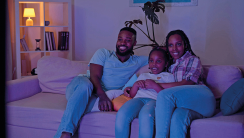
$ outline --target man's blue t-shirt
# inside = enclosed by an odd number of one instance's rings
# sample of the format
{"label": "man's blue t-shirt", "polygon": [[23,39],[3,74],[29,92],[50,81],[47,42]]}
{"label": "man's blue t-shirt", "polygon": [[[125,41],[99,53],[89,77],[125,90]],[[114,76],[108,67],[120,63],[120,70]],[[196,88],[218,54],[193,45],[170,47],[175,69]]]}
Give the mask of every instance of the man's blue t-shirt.
{"label": "man's blue t-shirt", "polygon": [[126,62],[122,63],[118,58],[115,52],[116,51],[111,51],[103,48],[97,50],[91,59],[89,65],[90,63],[97,64],[103,66],[103,72],[101,80],[101,84],[104,91],[106,91],[114,89],[122,89],[123,87],[133,74],[139,69],[144,66],[148,64],[148,57],[146,56],[135,56],[137,55],[130,56],[130,57]]}

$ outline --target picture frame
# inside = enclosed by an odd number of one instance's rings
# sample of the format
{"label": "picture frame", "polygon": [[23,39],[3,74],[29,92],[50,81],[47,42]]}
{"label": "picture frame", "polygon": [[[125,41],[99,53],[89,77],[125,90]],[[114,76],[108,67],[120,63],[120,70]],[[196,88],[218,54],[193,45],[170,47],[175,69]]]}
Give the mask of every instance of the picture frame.
{"label": "picture frame", "polygon": [[[197,6],[198,4],[198,0],[165,0],[164,5],[167,7],[182,6]],[[144,3],[146,3],[148,1],[153,2],[157,0],[129,0],[130,2],[130,7],[137,7],[142,6],[143,8]]]}

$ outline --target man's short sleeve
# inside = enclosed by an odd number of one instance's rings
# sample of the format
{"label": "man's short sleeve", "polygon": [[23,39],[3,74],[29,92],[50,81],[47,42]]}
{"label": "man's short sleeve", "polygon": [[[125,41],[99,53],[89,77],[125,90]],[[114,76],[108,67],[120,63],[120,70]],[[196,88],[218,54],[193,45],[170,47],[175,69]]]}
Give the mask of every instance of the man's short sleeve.
{"label": "man's short sleeve", "polygon": [[142,67],[148,64],[148,56],[139,56],[140,58],[141,67]]}
{"label": "man's short sleeve", "polygon": [[98,49],[93,56],[90,61],[89,64],[90,66],[90,63],[98,64],[99,65],[104,66],[105,61],[107,58],[110,52],[106,49],[102,48],[103,49]]}

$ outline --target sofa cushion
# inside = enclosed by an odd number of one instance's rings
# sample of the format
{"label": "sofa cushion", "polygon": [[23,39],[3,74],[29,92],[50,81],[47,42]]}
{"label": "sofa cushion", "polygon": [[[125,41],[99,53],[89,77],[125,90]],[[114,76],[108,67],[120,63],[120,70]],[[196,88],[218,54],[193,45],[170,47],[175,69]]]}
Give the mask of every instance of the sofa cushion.
{"label": "sofa cushion", "polygon": [[206,85],[211,89],[213,93],[216,98],[220,98],[225,91],[234,83],[240,79],[242,78],[242,74],[239,68],[234,66],[217,65],[213,65],[209,67],[205,67],[204,69],[206,80]]}
{"label": "sofa cushion", "polygon": [[88,69],[88,64],[74,61],[70,61],[70,60],[58,57],[50,56],[43,56],[42,58],[38,60],[37,67],[38,77],[40,86],[43,92],[49,92],[56,93],[65,94],[66,86],[70,83],[73,78],[79,74],[85,74]]}
{"label": "sofa cushion", "polygon": [[243,138],[244,136],[244,111],[240,112],[239,112],[233,115],[227,116],[223,116],[221,112],[214,116],[210,118],[198,119],[192,121],[190,128],[190,137],[193,138]]}
{"label": "sofa cushion", "polygon": [[35,128],[49,129],[53,130],[57,130],[58,127],[61,121],[62,116],[66,106],[67,102],[67,101],[64,94],[47,93],[42,92],[30,97],[16,101],[8,103],[6,106],[7,114],[7,118],[8,116],[6,123],[9,125],[21,126]]}
{"label": "sofa cushion", "polygon": [[243,105],[244,107],[244,78],[239,80],[229,87],[223,95],[222,95],[220,103],[220,108],[223,115],[230,115],[235,113],[242,108]]}

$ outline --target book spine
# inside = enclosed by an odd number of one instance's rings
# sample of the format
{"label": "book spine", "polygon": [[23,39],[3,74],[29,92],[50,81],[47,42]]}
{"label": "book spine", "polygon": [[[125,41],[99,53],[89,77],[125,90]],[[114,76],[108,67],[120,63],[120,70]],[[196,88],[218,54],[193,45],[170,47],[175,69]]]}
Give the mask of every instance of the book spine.
{"label": "book spine", "polygon": [[30,51],[29,50],[28,46],[24,38],[23,39],[24,45],[26,49],[26,51]]}
{"label": "book spine", "polygon": [[23,41],[23,39],[20,39],[20,42],[24,51],[26,51]]}
{"label": "book spine", "polygon": [[50,32],[51,34],[52,46],[53,50],[56,50],[56,46],[55,42],[54,33],[52,32]]}
{"label": "book spine", "polygon": [[66,37],[65,50],[69,50],[69,32],[66,32]]}
{"label": "book spine", "polygon": [[48,36],[49,44],[50,47],[49,48],[51,52],[53,50],[52,45],[51,34],[52,33],[48,32]]}
{"label": "book spine", "polygon": [[62,40],[62,32],[58,32],[58,50],[61,50]]}
{"label": "book spine", "polygon": [[66,33],[65,32],[61,33],[63,34],[62,41],[63,39],[62,46],[62,50],[65,50],[65,46],[66,38]]}
{"label": "book spine", "polygon": [[50,47],[49,38],[49,33],[47,32],[45,32],[46,40],[46,50],[50,51]]}

